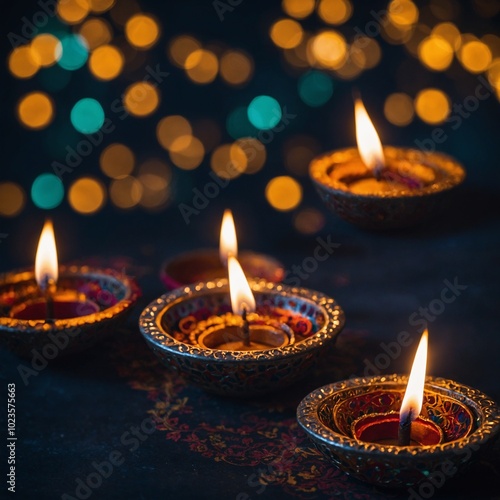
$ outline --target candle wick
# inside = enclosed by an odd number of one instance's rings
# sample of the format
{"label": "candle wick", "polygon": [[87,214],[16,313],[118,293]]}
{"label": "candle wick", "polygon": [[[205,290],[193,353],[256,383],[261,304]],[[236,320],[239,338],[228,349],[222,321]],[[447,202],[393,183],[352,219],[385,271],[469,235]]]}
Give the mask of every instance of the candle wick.
{"label": "candle wick", "polygon": [[54,310],[54,306],[53,295],[55,294],[56,284],[54,279],[45,276],[43,281],[43,285],[42,289],[44,293],[46,305],[46,321],[53,321],[55,317]]}
{"label": "candle wick", "polygon": [[411,442],[412,415],[413,409],[410,409],[405,419],[400,421],[398,431],[398,446],[409,446]]}
{"label": "candle wick", "polygon": [[382,172],[384,168],[384,166],[382,163],[378,163],[378,161],[373,170],[374,175],[377,181],[380,181],[382,177]]}
{"label": "candle wick", "polygon": [[242,317],[243,321],[243,343],[245,347],[249,347],[250,345],[250,336],[249,323],[247,319],[247,311],[245,307],[243,307]]}

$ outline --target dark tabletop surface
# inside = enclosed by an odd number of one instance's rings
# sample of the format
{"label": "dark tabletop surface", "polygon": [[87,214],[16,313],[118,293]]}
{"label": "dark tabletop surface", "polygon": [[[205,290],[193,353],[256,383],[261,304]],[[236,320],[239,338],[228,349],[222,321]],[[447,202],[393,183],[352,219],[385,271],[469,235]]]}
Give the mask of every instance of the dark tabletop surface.
{"label": "dark tabletop surface", "polygon": [[[447,129],[448,139],[439,148],[456,157],[467,167],[467,180],[425,224],[415,228],[383,233],[364,231],[339,220],[322,205],[306,175],[299,179],[304,189],[303,206],[316,208],[325,215],[325,225],[313,235],[300,235],[292,225],[293,213],[274,211],[262,195],[269,178],[284,174],[282,146],[288,132],[267,146],[268,160],[260,174],[237,179],[186,225],[177,206],[191,201],[193,188],[202,188],[209,178],[208,160],[195,172],[176,171],[175,198],[166,210],[152,215],[140,210],[120,211],[110,206],[90,218],[74,213],[66,203],[50,213],[55,222],[61,262],[91,262],[124,270],[136,278],[143,292],[127,324],[102,343],[80,354],[54,360],[24,383],[18,370],[32,362],[0,349],[1,394],[6,397],[8,383],[16,383],[17,473],[16,493],[19,498],[230,499],[411,498],[412,491],[385,491],[353,480],[325,461],[299,428],[295,416],[299,401],[318,386],[362,374],[378,363],[380,373],[408,373],[420,333],[416,320],[450,283],[462,287],[454,302],[428,320],[430,333],[428,374],[452,379],[478,389],[500,402],[499,263],[500,225],[500,179],[498,133],[499,103],[492,95],[456,130]],[[268,253],[283,262],[291,277],[323,237],[339,244],[331,256],[300,282],[335,298],[346,313],[346,325],[335,346],[302,381],[279,393],[245,401],[211,396],[161,365],[143,341],[136,324],[142,308],[165,291],[158,276],[163,259],[190,249],[217,246],[221,213],[229,206],[235,214],[241,248]],[[306,132],[318,138],[324,151],[353,145],[351,82],[338,81],[332,102],[317,110],[307,109],[296,97],[296,78],[277,64],[278,55],[269,44],[265,27],[280,15],[280,2],[242,2],[222,24],[215,18],[211,2],[180,2],[160,4],[145,1],[143,7],[160,17],[167,32],[154,56],[164,61],[165,41],[175,34],[194,31],[205,40],[222,39],[251,51],[259,66],[254,81],[239,94],[232,89],[193,86],[175,69],[161,109],[153,121],[127,123],[116,133],[136,150],[154,151],[154,125],[161,115],[180,113],[189,117],[213,116],[223,125],[229,107],[260,93],[283,91],[282,98],[298,116],[289,133]],[[33,83],[16,81],[2,73],[2,151],[1,180],[16,180],[28,191],[34,177],[47,169],[51,159],[34,132],[24,131],[14,118],[14,103]],[[428,137],[433,128],[418,121],[403,129],[383,122],[382,97],[400,88],[392,66],[402,53],[384,43],[385,56],[379,69],[356,80],[379,123],[384,123],[386,143],[411,146],[415,138]],[[0,272],[31,265],[45,212],[29,204],[17,218],[0,218]],[[497,446],[466,471],[430,493],[435,499],[500,499],[500,450]],[[476,77],[456,68],[443,75],[425,71],[415,65],[413,84],[445,86],[453,102],[459,103],[475,89]],[[498,32],[498,19],[481,20],[466,6],[459,19],[464,28],[480,34]],[[380,365],[383,343],[394,342],[399,332],[408,331],[414,342],[386,365]],[[15,2],[4,20],[8,30],[17,29],[25,12],[35,12],[33,2]],[[81,166],[81,173],[97,174],[98,151]],[[60,95],[70,101],[71,92],[83,96],[84,80],[73,79],[74,89]],[[352,22],[365,23],[371,18],[358,6]],[[120,464],[109,471],[103,463],[118,455]],[[127,82],[111,83],[116,94]],[[7,470],[5,450],[1,455],[3,475]],[[1,410],[2,436],[6,412]],[[80,486],[90,478],[92,489]],[[64,180],[67,186],[79,173]]]}

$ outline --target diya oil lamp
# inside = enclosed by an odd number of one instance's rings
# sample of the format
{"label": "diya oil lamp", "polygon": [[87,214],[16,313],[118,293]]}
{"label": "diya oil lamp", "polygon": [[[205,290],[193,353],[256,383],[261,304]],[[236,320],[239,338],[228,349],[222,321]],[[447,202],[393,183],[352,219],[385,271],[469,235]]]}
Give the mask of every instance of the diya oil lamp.
{"label": "diya oil lamp", "polygon": [[201,281],[214,280],[212,279],[227,277],[227,258],[230,253],[238,259],[246,275],[255,278],[261,278],[271,282],[281,282],[284,276],[284,269],[281,263],[275,259],[263,254],[246,251],[238,253],[234,220],[230,210],[225,210],[222,221],[219,251],[212,249],[201,249],[183,253],[168,260],[162,265],[160,277],[167,289],[172,290],[185,285]]}
{"label": "diya oil lamp", "polygon": [[349,148],[335,151],[314,159],[310,165],[310,175],[321,198],[330,209],[349,222],[370,229],[385,229],[407,227],[422,221],[434,211],[437,202],[450,190],[460,184],[465,179],[465,169],[450,156],[437,152],[427,152],[411,149],[383,146],[361,100],[357,97],[355,104],[356,137],[358,148]]}
{"label": "diya oil lamp", "polygon": [[134,281],[126,276],[111,270],[92,269],[86,266],[59,266],[55,238],[52,223],[47,220],[41,233],[35,260],[35,270],[24,270],[0,274],[0,343],[22,356],[29,356],[33,350],[42,351],[50,344],[58,350],[60,356],[81,350],[94,344],[113,331],[117,324],[123,320],[138,296],[138,288]]}
{"label": "diya oil lamp", "polygon": [[[221,316],[211,316],[206,320],[200,321],[190,333],[191,342],[204,348],[228,351],[259,351],[282,347],[295,342],[295,336],[293,328],[296,323],[289,327],[286,322],[280,323],[278,319],[268,315],[264,316],[255,313],[256,303],[250,286],[239,263],[235,257],[231,255],[228,258],[229,282],[229,288],[232,313],[227,313]],[[308,333],[313,328],[309,320],[296,316],[293,321],[303,321],[302,331]]]}
{"label": "diya oil lamp", "polygon": [[361,442],[372,442],[380,444],[404,446],[413,446],[417,445],[424,446],[439,444],[443,438],[442,430],[430,420],[420,416],[423,400],[427,354],[428,334],[427,329],[421,338],[414,361],[402,403],[400,412],[378,413],[364,415],[352,423],[352,435]]}
{"label": "diya oil lamp", "polygon": [[480,451],[493,444],[500,434],[500,408],[489,397],[477,390],[447,379],[425,376],[427,333],[424,333],[418,348],[410,376],[392,375],[350,379],[325,386],[314,391],[301,401],[297,410],[297,418],[300,425],[318,449],[336,466],[353,477],[378,486],[401,488],[412,486],[436,473],[453,470],[457,473],[477,458]]}
{"label": "diya oil lamp", "polygon": [[167,367],[180,372],[190,381],[213,393],[242,397],[270,392],[289,385],[303,376],[316,359],[334,342],[344,325],[344,314],[334,300],[318,292],[259,280],[248,281],[235,257],[231,254],[228,258],[229,280],[221,278],[179,288],[162,296],[148,305],[139,319],[140,330],[148,345]]}

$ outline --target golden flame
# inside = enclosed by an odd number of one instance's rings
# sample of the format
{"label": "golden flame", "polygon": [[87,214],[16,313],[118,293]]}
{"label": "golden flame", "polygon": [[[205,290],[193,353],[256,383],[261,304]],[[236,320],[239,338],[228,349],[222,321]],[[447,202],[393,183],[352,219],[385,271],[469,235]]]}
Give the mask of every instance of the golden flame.
{"label": "golden flame", "polygon": [[234,221],[231,210],[225,209],[221,226],[220,240],[219,253],[221,262],[225,265],[227,265],[228,257],[231,256],[237,257],[238,249],[237,239]]}
{"label": "golden flame", "polygon": [[241,266],[236,258],[232,256],[228,256],[228,263],[229,285],[232,310],[234,314],[242,315],[244,310],[247,312],[254,312],[256,306],[254,297],[248,282]]}
{"label": "golden flame", "polygon": [[45,292],[50,282],[56,283],[58,278],[58,262],[56,244],[52,222],[47,219],[42,230],[37,249],[35,264],[35,278],[41,290]]}
{"label": "golden flame", "polygon": [[383,149],[380,139],[361,99],[357,98],[355,101],[355,113],[356,137],[359,153],[364,164],[370,169],[376,172],[382,168],[385,164]]}
{"label": "golden flame", "polygon": [[400,414],[400,422],[406,421],[410,412],[410,417],[412,421],[416,419],[420,413],[422,407],[427,359],[428,333],[427,328],[422,335],[413,363],[406,390],[401,407]]}

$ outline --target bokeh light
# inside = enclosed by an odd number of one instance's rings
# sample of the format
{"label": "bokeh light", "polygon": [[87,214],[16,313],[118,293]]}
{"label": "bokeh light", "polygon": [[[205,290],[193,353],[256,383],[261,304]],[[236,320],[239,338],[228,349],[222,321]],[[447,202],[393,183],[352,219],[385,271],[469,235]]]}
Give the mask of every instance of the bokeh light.
{"label": "bokeh light", "polygon": [[216,77],[218,72],[219,64],[218,60],[215,54],[211,51],[203,49],[199,49],[190,53],[185,62],[185,69],[188,76],[194,83],[201,84],[207,84],[212,82]]}
{"label": "bokeh light", "polygon": [[439,71],[443,71],[451,65],[453,59],[454,53],[453,47],[449,43],[448,41],[440,36],[434,35],[426,38],[418,45],[418,55],[422,63],[431,70]]}
{"label": "bokeh light", "polygon": [[318,7],[318,15],[325,23],[338,25],[345,22],[352,16],[352,6],[350,0],[320,0]]}
{"label": "bokeh light", "polygon": [[303,234],[309,235],[314,234],[318,232],[324,227],[325,223],[325,218],[322,213],[318,210],[314,208],[305,208],[299,211],[298,211],[293,220],[293,223],[297,231]]}
{"label": "bokeh light", "polygon": [[106,198],[105,189],[102,183],[98,180],[88,177],[77,179],[70,187],[68,193],[68,200],[71,207],[78,213],[87,215],[96,213],[98,211],[103,207]]}
{"label": "bokeh light", "polygon": [[76,103],[72,108],[70,116],[71,122],[76,130],[84,134],[91,134],[96,132],[101,128],[104,123],[105,117],[104,110],[98,101],[92,98],[83,98]]}
{"label": "bokeh light", "polygon": [[124,177],[126,178],[112,180],[109,190],[110,199],[115,206],[122,209],[130,209],[138,205],[141,200],[143,193],[143,188],[139,180],[131,176]]}
{"label": "bokeh light", "polygon": [[301,43],[292,49],[285,49],[283,53],[285,60],[292,66],[298,68],[309,68],[309,62],[307,56],[307,46],[309,42],[310,38],[310,34],[305,32],[303,37]]}
{"label": "bokeh light", "polygon": [[461,37],[460,32],[457,27],[453,23],[449,22],[440,23],[433,27],[431,34],[445,39],[451,46],[454,50],[458,50],[460,46],[461,42]]}
{"label": "bokeh light", "polygon": [[135,158],[134,154],[130,148],[123,144],[117,143],[113,143],[106,147],[101,153],[99,161],[100,167],[103,173],[109,177],[116,179],[127,177],[132,173],[135,163]]}
{"label": "bokeh light", "polygon": [[487,34],[482,37],[481,36],[481,41],[487,45],[491,52],[493,58],[497,58],[500,57],[500,36],[499,36],[492,34]]}
{"label": "bokeh light", "polygon": [[226,121],[226,129],[230,136],[234,139],[236,139],[247,136],[257,135],[258,129],[250,122],[247,111],[247,107],[241,106],[232,110],[228,115]]}
{"label": "bokeh light", "polygon": [[220,178],[227,179],[234,179],[244,172],[248,163],[247,156],[242,148],[238,144],[235,143],[231,144],[224,144],[216,148],[211,155],[210,164],[211,168]]}
{"label": "bokeh light", "polygon": [[89,61],[89,66],[90,70],[95,77],[101,80],[110,80],[117,77],[123,69],[124,61],[123,55],[119,49],[110,45],[101,45],[92,52]]}
{"label": "bokeh light", "polygon": [[115,3],[115,0],[87,0],[89,1],[90,9],[92,12],[98,13],[102,13],[112,8]]}
{"label": "bokeh light", "polygon": [[38,176],[34,181],[31,188],[31,197],[33,202],[38,208],[45,209],[52,209],[58,206],[62,202],[64,195],[64,188],[61,179],[52,173],[46,173]]}
{"label": "bokeh light", "polygon": [[17,113],[20,123],[28,128],[35,129],[40,129],[45,127],[52,121],[54,114],[52,99],[47,94],[40,92],[31,92],[20,99],[17,106]]}
{"label": "bokeh light", "polygon": [[408,27],[414,25],[418,21],[419,15],[419,11],[416,5],[410,0],[392,0],[389,4],[388,12],[388,16],[391,23],[397,26],[402,27]]}
{"label": "bokeh light", "polygon": [[169,200],[170,194],[170,184],[172,176],[171,168],[164,162],[155,158],[150,158],[141,164],[138,173],[138,180],[142,183],[143,192],[140,204],[143,207],[151,211],[158,211],[164,208]]}
{"label": "bokeh light", "polygon": [[235,141],[235,144],[245,153],[247,160],[247,164],[244,173],[247,174],[254,174],[261,170],[265,163],[267,155],[265,145],[261,143],[258,139],[251,137],[243,137]]}
{"label": "bokeh light", "polygon": [[299,95],[304,103],[312,107],[317,107],[323,105],[330,99],[333,94],[333,80],[326,74],[316,70],[311,70],[299,79],[298,86]]}
{"label": "bokeh light", "polygon": [[247,112],[250,123],[257,128],[261,130],[266,130],[271,129],[277,125],[280,121],[282,116],[281,108],[277,100],[272,97],[266,95],[262,95],[254,98],[249,104]]}
{"label": "bokeh light", "polygon": [[341,67],[335,70],[335,74],[336,76],[345,80],[350,80],[354,79],[360,75],[363,69],[359,64],[356,64],[355,60],[350,56]]}
{"label": "bokeh light", "polygon": [[57,54],[58,64],[64,69],[72,71],[81,68],[86,62],[88,58],[88,49],[84,38],[78,34],[69,34],[62,37],[60,47]]}
{"label": "bokeh light", "polygon": [[302,187],[296,180],[288,176],[279,176],[272,179],[266,186],[265,193],[266,198],[270,205],[277,210],[282,211],[288,211],[297,207],[300,203],[302,199]]}
{"label": "bokeh light", "polygon": [[168,116],[160,120],[157,125],[156,131],[157,139],[161,146],[167,150],[170,150],[174,144],[174,142],[183,137],[192,137],[192,128],[188,120],[182,116],[178,115],[171,115],[173,116]]}
{"label": "bokeh light", "polygon": [[305,18],[310,15],[314,11],[315,5],[315,0],[283,0],[282,5],[283,11],[290,16],[299,19]]}
{"label": "bokeh light", "polygon": [[330,29],[329,31],[324,31],[312,38],[308,48],[310,48],[308,55],[312,56],[312,60],[310,62],[314,64],[315,62],[329,69],[338,69],[344,64],[347,54],[347,45],[343,36],[339,33]]}
{"label": "bokeh light", "polygon": [[303,36],[303,30],[301,26],[297,21],[290,19],[282,19],[275,22],[271,28],[270,32],[270,36],[273,42],[278,46],[285,49],[289,49],[295,47],[300,44]]}
{"label": "bokeh light", "polygon": [[19,214],[24,207],[26,198],[25,193],[22,187],[16,183],[12,182],[0,182],[0,216],[9,217],[13,217]]}
{"label": "bokeh light", "polygon": [[300,176],[307,175],[310,163],[314,157],[318,155],[322,149],[320,143],[313,137],[305,135],[294,135],[285,141],[283,154],[285,166],[292,174]]}
{"label": "bokeh light", "polygon": [[90,10],[89,0],[58,0],[57,5],[56,11],[59,18],[63,21],[68,24],[76,24],[81,22],[88,14]]}
{"label": "bokeh light", "polygon": [[30,78],[40,69],[40,62],[33,52],[29,45],[18,47],[13,49],[9,56],[8,65],[10,71],[16,78]]}
{"label": "bokeh light", "polygon": [[125,35],[130,44],[139,49],[148,49],[156,43],[160,34],[159,26],[155,19],[152,16],[144,14],[136,14],[128,20],[125,26]]}
{"label": "bokeh light", "polygon": [[353,60],[357,61],[356,55],[360,54],[364,55],[362,69],[369,69],[375,67],[381,61],[382,52],[379,43],[372,38],[364,36],[358,36],[354,41],[350,48],[350,55]]}
{"label": "bokeh light", "polygon": [[431,124],[436,124],[441,123],[448,117],[450,110],[450,102],[448,96],[441,90],[434,88],[427,88],[418,93],[415,99],[415,110],[418,116],[425,122]]}
{"label": "bokeh light", "polygon": [[158,91],[155,86],[147,82],[139,82],[131,85],[126,89],[123,100],[124,105],[128,112],[137,117],[144,117],[149,115],[155,111],[159,104],[159,96]]}
{"label": "bokeh light", "polygon": [[478,73],[486,71],[492,60],[492,55],[488,46],[479,40],[473,40],[462,45],[459,54],[459,60],[466,69],[472,73]]}
{"label": "bokeh light", "polygon": [[112,39],[112,31],[110,25],[104,19],[96,18],[86,20],[80,28],[79,33],[84,39],[89,50],[92,51],[101,45],[108,44]]}
{"label": "bokeh light", "polygon": [[500,58],[495,58],[492,62],[488,70],[487,74],[488,80],[493,87],[499,88],[500,86]]}
{"label": "bokeh light", "polygon": [[37,78],[41,85],[44,89],[50,92],[59,92],[67,86],[71,80],[72,72],[64,70],[64,69],[57,65],[54,65],[38,73]]}
{"label": "bokeh light", "polygon": [[244,84],[251,78],[253,71],[253,62],[250,56],[241,51],[236,51],[232,50],[224,53],[220,61],[220,73],[222,78],[228,83],[236,86]]}
{"label": "bokeh light", "polygon": [[392,22],[384,23],[381,33],[382,37],[389,43],[393,45],[398,45],[403,44],[411,40],[414,35],[415,31],[413,25],[405,25],[393,24]]}
{"label": "bokeh light", "polygon": [[193,136],[181,136],[174,140],[170,147],[169,156],[172,162],[178,167],[184,170],[192,170],[198,167],[202,162],[205,152],[202,142],[197,138]]}
{"label": "bokeh light", "polygon": [[168,54],[169,58],[173,64],[184,69],[186,61],[190,54],[201,48],[201,45],[199,41],[193,37],[189,35],[180,35],[170,41],[168,48]]}
{"label": "bokeh light", "polygon": [[31,44],[32,53],[42,67],[48,67],[55,64],[62,51],[59,39],[55,36],[49,33],[38,34],[32,41]]}
{"label": "bokeh light", "polygon": [[413,120],[414,114],[413,100],[410,96],[404,93],[393,93],[386,98],[384,105],[384,114],[387,120],[393,124],[399,126],[406,126]]}

